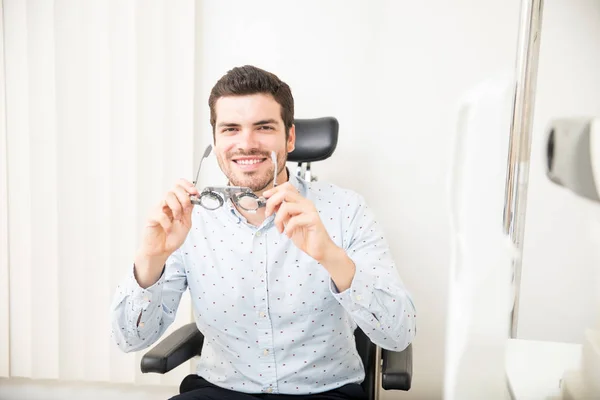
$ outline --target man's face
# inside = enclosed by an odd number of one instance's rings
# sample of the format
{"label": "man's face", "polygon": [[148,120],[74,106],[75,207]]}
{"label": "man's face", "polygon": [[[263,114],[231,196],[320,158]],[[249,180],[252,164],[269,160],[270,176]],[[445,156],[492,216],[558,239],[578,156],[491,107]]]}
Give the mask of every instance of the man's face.
{"label": "man's face", "polygon": [[244,96],[231,96],[219,98],[215,105],[216,116],[215,129],[215,144],[214,149],[221,169],[228,179],[231,185],[248,187],[255,192],[260,192],[271,187],[273,182],[274,166],[271,160],[271,151],[275,151],[277,156],[279,174],[277,182],[282,183],[286,176],[285,165],[287,158],[287,153],[294,149],[295,135],[294,126],[290,129],[288,141],[285,137],[285,128],[281,115],[281,108],[272,96],[264,94],[255,94]]}

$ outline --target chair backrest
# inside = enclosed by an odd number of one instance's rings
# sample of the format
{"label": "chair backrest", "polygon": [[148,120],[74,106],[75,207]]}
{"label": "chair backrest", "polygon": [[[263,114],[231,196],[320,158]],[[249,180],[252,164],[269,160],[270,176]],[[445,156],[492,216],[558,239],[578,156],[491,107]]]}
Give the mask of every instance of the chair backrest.
{"label": "chair backrest", "polygon": [[295,149],[288,154],[288,161],[298,163],[297,174],[310,182],[317,179],[311,175],[310,166],[311,162],[320,161],[324,160],[330,157],[336,149],[338,140],[339,124],[337,120],[333,117],[321,117],[323,118],[305,119],[295,119],[294,123],[296,131],[296,136]]}

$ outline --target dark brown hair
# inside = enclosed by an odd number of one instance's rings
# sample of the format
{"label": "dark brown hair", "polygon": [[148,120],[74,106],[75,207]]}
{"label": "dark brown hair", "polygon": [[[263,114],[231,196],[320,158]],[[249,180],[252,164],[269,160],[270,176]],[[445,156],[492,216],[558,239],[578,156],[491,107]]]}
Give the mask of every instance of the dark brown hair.
{"label": "dark brown hair", "polygon": [[281,107],[281,117],[285,126],[286,138],[287,140],[294,118],[294,100],[289,86],[275,75],[262,69],[249,65],[240,67],[236,67],[227,72],[215,85],[212,89],[209,97],[210,117],[210,122],[213,129],[213,137],[215,133],[216,116],[215,105],[219,98],[227,96],[237,96],[257,94],[260,93],[272,95],[275,100]]}

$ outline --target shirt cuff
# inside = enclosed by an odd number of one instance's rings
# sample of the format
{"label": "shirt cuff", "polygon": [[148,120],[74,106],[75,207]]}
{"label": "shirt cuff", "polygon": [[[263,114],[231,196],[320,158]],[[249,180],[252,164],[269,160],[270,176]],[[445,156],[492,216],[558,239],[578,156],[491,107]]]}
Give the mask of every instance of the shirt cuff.
{"label": "shirt cuff", "polygon": [[342,292],[339,291],[332,279],[330,279],[330,289],[332,294],[340,303],[345,308],[349,311],[355,311],[359,309],[368,309],[370,308],[373,296],[374,280],[372,276],[365,272],[357,264],[356,266],[355,274],[350,287],[346,290]]}
{"label": "shirt cuff", "polygon": [[[133,320],[129,322],[129,326],[135,327],[138,335],[141,339],[148,330],[152,328],[147,322],[149,318],[153,315],[155,310],[160,307],[162,300],[162,289],[165,279],[164,268],[158,281],[149,287],[144,289],[140,286],[135,277],[133,265],[129,274],[128,283],[132,312],[130,315]],[[138,326],[138,318],[141,319]]]}

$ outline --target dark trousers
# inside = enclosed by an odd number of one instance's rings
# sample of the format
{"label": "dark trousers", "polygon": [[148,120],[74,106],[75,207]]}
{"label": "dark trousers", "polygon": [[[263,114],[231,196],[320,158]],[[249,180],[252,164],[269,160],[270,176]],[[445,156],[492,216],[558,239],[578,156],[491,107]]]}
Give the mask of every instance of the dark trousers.
{"label": "dark trousers", "polygon": [[367,396],[360,384],[348,384],[334,390],[317,394],[309,395],[293,395],[271,394],[251,394],[241,393],[219,387],[209,382],[203,378],[194,374],[190,374],[184,379],[180,387],[181,394],[173,397],[168,400],[258,400],[256,399],[266,400],[366,400]]}

